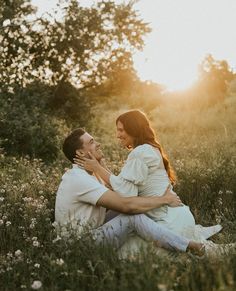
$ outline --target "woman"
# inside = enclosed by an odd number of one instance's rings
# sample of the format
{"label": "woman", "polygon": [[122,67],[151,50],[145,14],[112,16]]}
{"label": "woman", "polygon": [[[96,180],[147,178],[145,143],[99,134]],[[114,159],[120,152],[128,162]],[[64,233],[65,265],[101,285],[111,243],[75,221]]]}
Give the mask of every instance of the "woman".
{"label": "woman", "polygon": [[[94,159],[85,159],[79,162],[85,169],[93,171],[99,176],[116,191],[124,195],[141,196],[150,196],[157,195],[162,196],[169,184],[174,184],[176,180],[175,174],[171,166],[169,161],[155,135],[145,114],[138,110],[131,110],[119,116],[116,121],[117,131],[117,137],[120,141],[121,145],[131,150],[126,162],[118,176],[113,175],[109,170],[102,166]],[[195,224],[195,220],[188,206],[184,205],[176,208],[165,206],[150,211],[146,214],[155,221],[164,225],[174,232],[193,240],[203,242],[208,238],[220,231],[222,228],[219,224],[211,227],[204,227]]]}

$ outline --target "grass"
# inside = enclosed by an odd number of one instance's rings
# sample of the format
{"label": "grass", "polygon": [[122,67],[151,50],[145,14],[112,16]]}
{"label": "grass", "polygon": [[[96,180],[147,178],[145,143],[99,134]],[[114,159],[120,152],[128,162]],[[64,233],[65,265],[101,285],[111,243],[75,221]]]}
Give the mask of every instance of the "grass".
{"label": "grass", "polygon": [[[150,251],[136,258],[130,257],[125,260],[120,260],[114,250],[95,246],[89,237],[83,235],[79,240],[72,236],[66,241],[58,238],[53,226],[55,195],[62,174],[68,165],[63,158],[50,165],[44,164],[41,160],[24,157],[9,157],[2,151],[0,158],[0,290],[30,290],[37,287],[37,282],[32,285],[34,281],[40,281],[42,285],[40,290],[141,290],[204,290],[236,290],[236,258],[235,253],[214,261],[208,259],[200,260],[191,258],[184,254],[171,254],[169,258],[159,257]],[[225,103],[204,111],[190,110],[184,110],[175,105],[164,106],[150,112],[149,116],[161,142],[169,156],[178,176],[176,191],[185,203],[189,205],[195,216],[197,222],[206,225],[220,222],[224,228],[222,232],[214,238],[216,242],[225,243],[236,241],[235,217],[236,201],[235,197],[236,191],[236,139],[235,135],[236,115],[235,97],[230,98]],[[115,111],[106,111],[99,106],[96,110],[97,116],[93,123],[92,133],[102,142],[104,150],[108,163],[114,172],[118,172],[127,154],[124,150],[119,149],[114,139],[114,121],[119,112]]]}

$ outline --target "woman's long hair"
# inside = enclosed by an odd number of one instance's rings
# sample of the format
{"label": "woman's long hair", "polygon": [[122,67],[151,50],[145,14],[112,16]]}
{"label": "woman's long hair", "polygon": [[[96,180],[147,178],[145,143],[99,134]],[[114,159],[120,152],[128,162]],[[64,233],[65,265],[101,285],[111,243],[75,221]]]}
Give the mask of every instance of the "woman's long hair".
{"label": "woman's long hair", "polygon": [[176,180],[176,176],[174,171],[170,164],[169,160],[167,156],[164,152],[160,144],[157,140],[154,131],[151,127],[148,119],[144,113],[138,110],[132,110],[127,112],[120,115],[116,120],[116,124],[117,124],[119,120],[122,124],[126,133],[133,137],[134,141],[134,148],[140,145],[145,144],[149,144],[156,148],[160,151],[166,171],[172,184],[175,184]]}

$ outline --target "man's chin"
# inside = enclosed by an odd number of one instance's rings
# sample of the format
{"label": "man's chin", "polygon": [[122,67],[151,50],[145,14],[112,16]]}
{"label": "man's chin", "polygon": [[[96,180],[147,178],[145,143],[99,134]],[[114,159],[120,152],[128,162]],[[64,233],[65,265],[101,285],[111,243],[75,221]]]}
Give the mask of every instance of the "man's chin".
{"label": "man's chin", "polygon": [[94,155],[97,161],[99,161],[104,157],[103,153],[99,153],[97,151]]}
{"label": "man's chin", "polygon": [[100,162],[102,159],[103,157],[104,159],[104,155],[103,154],[99,154],[101,155],[97,155],[99,156],[95,158]]}

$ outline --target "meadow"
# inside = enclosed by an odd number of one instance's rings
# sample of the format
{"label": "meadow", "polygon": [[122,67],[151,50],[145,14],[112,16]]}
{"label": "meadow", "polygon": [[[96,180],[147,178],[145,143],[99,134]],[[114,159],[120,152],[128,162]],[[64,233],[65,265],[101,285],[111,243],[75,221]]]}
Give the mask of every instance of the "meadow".
{"label": "meadow", "polygon": [[[33,159],[26,156],[8,156],[2,148],[0,157],[0,290],[67,290],[150,290],[171,291],[184,290],[215,291],[236,289],[236,251],[215,260],[207,258],[199,259],[190,257],[186,254],[171,253],[169,257],[159,257],[151,250],[136,257],[132,256],[121,260],[113,249],[95,246],[89,236],[83,236],[79,239],[72,236],[66,241],[57,236],[53,225],[55,194],[62,174],[69,165],[62,155],[52,163],[46,163],[39,159]],[[185,204],[189,205],[198,223],[205,225],[220,223],[224,226],[222,232],[213,238],[216,243],[236,242],[236,198],[236,137],[235,133],[236,119],[236,96],[230,96],[222,103],[207,109],[187,109],[172,103],[155,108],[148,113],[159,140],[167,153],[178,176],[178,182],[175,189]],[[115,117],[127,108],[116,110],[103,105],[94,109],[95,117],[90,131],[101,143],[109,166],[117,174],[128,152],[120,149],[115,138]]]}

